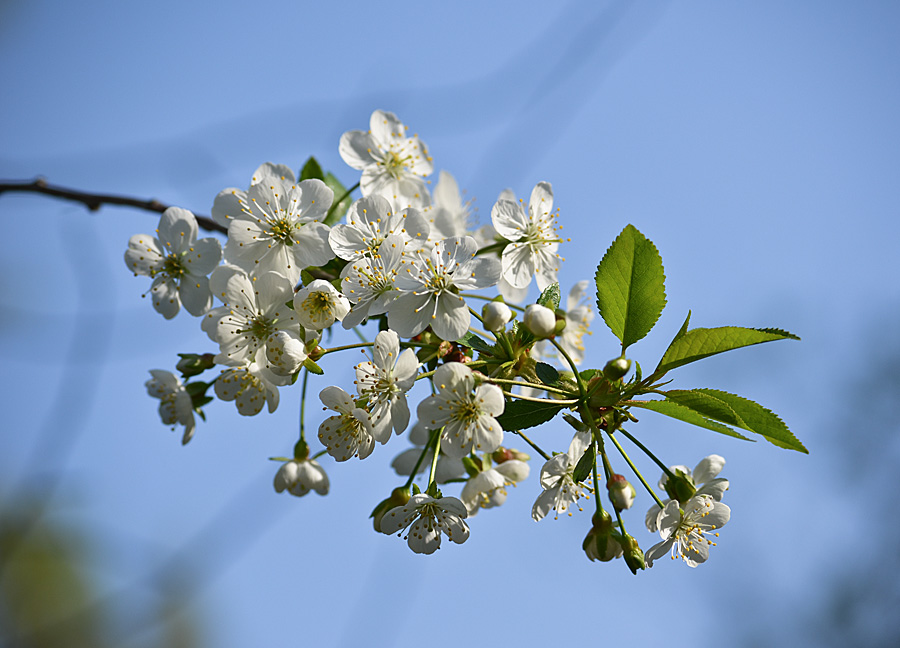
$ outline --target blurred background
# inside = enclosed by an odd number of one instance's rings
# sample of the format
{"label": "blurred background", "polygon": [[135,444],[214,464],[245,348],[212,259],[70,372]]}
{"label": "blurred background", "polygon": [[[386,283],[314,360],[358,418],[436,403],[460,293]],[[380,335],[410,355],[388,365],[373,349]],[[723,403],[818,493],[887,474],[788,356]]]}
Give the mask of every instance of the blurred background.
{"label": "blurred background", "polygon": [[[810,451],[809,456],[739,441],[646,412],[632,430],[667,463],[693,465],[711,452],[725,456],[732,517],[709,561],[695,570],[667,560],[634,578],[622,561],[590,564],[580,548],[591,513],[533,523],[529,510],[538,492],[539,457],[505,505],[472,518],[470,540],[429,557],[414,555],[400,539],[374,533],[367,514],[397,483],[388,465],[409,444],[397,438],[364,462],[323,463],[333,482],[328,497],[275,495],[271,456],[289,454],[297,434],[299,390],[284,390],[276,414],[239,418],[232,403],[212,403],[190,446],[162,424],[144,386],[150,368],[174,368],[177,353],[215,350],[187,312],[167,322],[141,296],[150,280],[133,277],[121,260],[130,235],[154,230],[157,215],[111,206],[96,212],[39,195],[0,195],[0,223],[6,232],[0,256],[0,403],[0,646],[385,646],[486,644],[533,646],[589,641],[686,646],[711,639],[724,646],[896,646],[900,640],[897,523],[891,494],[900,465],[897,395],[900,391],[898,164],[900,157],[900,5],[893,2],[571,2],[217,3],[5,0],[0,7],[0,179],[30,180],[40,175],[68,187],[157,199],[207,215],[219,189],[246,186],[254,169],[266,160],[299,168],[311,154],[349,186],[359,178],[337,155],[343,131],[366,128],[373,109],[392,110],[429,145],[436,167],[453,173],[485,224],[502,188],[526,198],[537,181],[551,181],[569,244],[563,246],[562,289],[591,276],[606,247],[628,222],[656,243],[665,263],[669,303],[656,329],[629,352],[646,366],[656,361],[691,308],[693,326],[782,327],[803,337],[719,356],[675,372],[677,387],[717,387],[752,398],[779,413]],[[328,359],[310,394],[330,384],[351,386],[354,355]],[[599,318],[587,343],[587,366],[600,366],[619,351]],[[642,526],[649,498],[641,492],[625,523],[645,549],[657,541]],[[571,434],[559,423],[533,431],[541,444],[563,450]],[[313,400],[307,425],[314,431],[323,415]],[[647,461],[639,464],[652,481],[659,471]]]}

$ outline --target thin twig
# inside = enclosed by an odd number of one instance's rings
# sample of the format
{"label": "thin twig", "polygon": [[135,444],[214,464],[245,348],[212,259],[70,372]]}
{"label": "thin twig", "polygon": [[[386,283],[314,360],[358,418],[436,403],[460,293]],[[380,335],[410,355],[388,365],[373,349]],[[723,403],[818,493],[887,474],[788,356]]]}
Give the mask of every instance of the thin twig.
{"label": "thin twig", "polygon": [[[114,205],[131,207],[162,214],[169,206],[155,199],[141,199],[118,195],[98,194],[90,193],[49,184],[44,178],[40,177],[30,182],[0,182],[0,194],[7,192],[36,193],[81,203],[91,211],[96,211],[105,205]],[[198,226],[207,231],[214,231],[227,234],[228,229],[213,221],[210,217],[195,214]]]}

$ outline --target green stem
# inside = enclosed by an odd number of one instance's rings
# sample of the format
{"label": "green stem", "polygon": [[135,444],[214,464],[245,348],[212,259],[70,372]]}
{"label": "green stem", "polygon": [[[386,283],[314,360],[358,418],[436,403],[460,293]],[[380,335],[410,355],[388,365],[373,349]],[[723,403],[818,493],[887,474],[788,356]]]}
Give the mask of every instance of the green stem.
{"label": "green stem", "polygon": [[603,511],[603,507],[601,501],[599,481],[597,467],[597,456],[599,452],[597,441],[595,439],[593,442],[595,454],[592,470],[596,508],[598,515],[602,515]]}
{"label": "green stem", "polygon": [[354,191],[360,187],[360,183],[359,182],[352,187],[346,190],[344,194],[340,198],[340,199],[334,202],[327,212],[325,220],[328,221],[332,215],[335,209]]}
{"label": "green stem", "polygon": [[619,431],[628,438],[659,466],[669,478],[676,478],[672,471],[664,464],[645,446],[632,435],[623,428],[619,428]]}
{"label": "green stem", "polygon": [[[486,301],[493,301],[496,299],[486,296],[477,294],[469,293],[460,293],[460,297],[461,296],[465,298],[472,298],[481,300]],[[512,309],[518,310],[524,312],[525,308],[518,305],[508,303],[504,301],[505,304]]]}
{"label": "green stem", "polygon": [[436,436],[437,438],[435,443],[433,459],[429,476],[428,486],[429,490],[434,481],[435,481],[436,469],[439,457],[440,449],[441,433],[442,427]]}
{"label": "green stem", "polygon": [[305,442],[305,411],[307,387],[309,372],[305,369],[301,389],[300,417],[299,426],[300,440]]}
{"label": "green stem", "polygon": [[439,433],[439,430],[434,430],[427,444],[423,447],[418,459],[406,483],[405,482],[404,488],[409,489],[427,453],[433,442],[435,433]]}
{"label": "green stem", "polygon": [[568,396],[572,395],[570,391],[542,384],[532,383],[527,381],[496,378],[489,378],[488,381],[492,383],[507,384],[513,386],[528,387],[536,389],[540,391],[545,391]]}
{"label": "green stem", "polygon": [[508,397],[537,403],[561,405],[573,405],[581,402],[577,399],[561,400],[536,398],[514,393],[504,390],[502,390],[503,394]]}
{"label": "green stem", "polygon": [[545,461],[548,461],[552,458],[547,454],[538,446],[523,433],[520,431],[512,431],[519,436],[544,458]]}
{"label": "green stem", "polygon": [[631,469],[654,499],[660,508],[664,508],[664,505],[656,493],[650,486],[637,468],[630,459],[625,451],[614,435],[609,435],[609,437],[615,445],[620,453],[629,465]]}
{"label": "green stem", "polygon": [[581,399],[584,401],[585,409],[588,409],[586,399],[586,386],[580,375],[576,364],[565,350],[556,340],[556,338],[546,338],[557,350],[570,366],[572,370],[578,386]]}

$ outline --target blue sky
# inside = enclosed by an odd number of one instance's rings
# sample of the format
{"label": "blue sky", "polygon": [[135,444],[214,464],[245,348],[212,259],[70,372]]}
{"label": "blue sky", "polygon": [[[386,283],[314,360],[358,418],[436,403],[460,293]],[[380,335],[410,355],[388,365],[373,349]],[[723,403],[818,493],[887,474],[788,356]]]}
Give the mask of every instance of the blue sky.
{"label": "blue sky", "polygon": [[[327,646],[359,644],[377,633],[385,645],[408,645],[426,635],[433,646],[451,646],[474,637],[534,646],[602,633],[605,640],[687,645],[712,635],[731,645],[754,635],[757,615],[788,637],[836,569],[852,570],[856,555],[835,557],[834,517],[884,533],[838,478],[844,444],[865,441],[832,433],[848,384],[879,356],[878,330],[896,331],[900,286],[896,279],[898,158],[900,154],[899,7],[891,2],[409,3],[71,3],[35,1],[0,4],[0,178],[25,179],[40,175],[68,187],[150,197],[207,214],[219,189],[245,185],[261,161],[299,165],[312,154],[350,186],[357,178],[336,153],[341,132],[365,127],[374,108],[393,111],[429,145],[437,169],[452,171],[486,223],[496,194],[508,187],[525,197],[537,181],[551,181],[569,243],[560,276],[563,288],[591,275],[608,244],[630,222],[658,245],[666,268],[669,303],[656,330],[632,349],[635,360],[654,362],[691,308],[694,326],[733,325],[786,328],[804,339],[735,352],[678,371],[676,385],[717,387],[753,398],[780,414],[812,452],[807,456],[740,442],[646,414],[635,429],[668,463],[692,465],[711,452],[726,456],[733,517],[710,561],[697,570],[665,563],[635,578],[621,565],[590,564],[579,548],[590,514],[534,524],[528,514],[538,488],[538,465],[502,508],[476,516],[469,541],[429,557],[414,556],[399,539],[374,535],[366,515],[395,484],[386,477],[391,458],[406,446],[399,438],[364,462],[327,466],[333,488],[328,498],[276,496],[269,485],[276,466],[264,458],[289,451],[296,434],[298,394],[285,391],[277,414],[242,420],[229,404],[214,404],[188,448],[161,424],[143,386],[149,368],[171,368],[177,352],[211,350],[208,339],[186,313],[167,323],[140,297],[147,283],[130,275],[121,259],[129,236],[155,228],[154,215],[110,207],[96,213],[41,197],[0,195],[0,216],[10,242],[0,256],[0,383],[7,412],[0,444],[0,493],[58,474],[52,515],[85,531],[99,547],[93,569],[101,586],[132,612],[157,598],[148,574],[175,554],[210,646],[246,646],[280,641]],[[588,367],[617,355],[615,341],[598,320],[588,344]],[[328,374],[314,386],[349,385],[352,358],[324,364]],[[644,548],[656,541],[641,528],[646,494],[626,521]],[[690,619],[698,633],[672,636],[671,617]],[[567,433],[558,424],[535,434],[550,444]]]}

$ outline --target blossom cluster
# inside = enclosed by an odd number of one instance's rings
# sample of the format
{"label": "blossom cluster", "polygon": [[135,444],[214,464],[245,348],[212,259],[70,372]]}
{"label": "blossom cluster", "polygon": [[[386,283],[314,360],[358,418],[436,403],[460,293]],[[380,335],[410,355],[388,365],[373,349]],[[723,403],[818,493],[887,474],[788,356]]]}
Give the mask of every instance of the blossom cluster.
{"label": "blossom cluster", "polygon": [[[298,496],[329,493],[330,479],[319,459],[326,455],[336,463],[365,459],[400,435],[408,438],[391,465],[403,483],[372,511],[376,531],[405,536],[413,552],[430,554],[440,548],[442,537],[463,544],[470,534],[467,519],[507,501],[508,489],[529,478],[531,456],[508,446],[514,434],[544,458],[531,517],[538,522],[551,513],[571,515],[593,498],[597,510],[583,548],[590,560],[623,558],[633,571],[644,567],[645,556],[624,527],[619,513],[631,507],[636,491],[625,478],[611,471],[601,438],[622,426],[625,410],[602,394],[625,393],[624,371],[577,372],[586,355],[583,343],[595,314],[588,300],[588,280],[575,283],[561,309],[558,284],[560,235],[551,184],[539,181],[526,202],[504,189],[490,210],[490,223],[478,228],[452,174],[441,170],[432,192],[428,178],[435,172],[429,148],[392,113],[376,110],[367,129],[345,132],[338,145],[341,158],[361,176],[351,191],[309,163],[298,176],[285,164],[263,163],[245,188],[226,188],[214,198],[211,219],[227,232],[227,239],[198,238],[197,218],[185,208],[166,209],[154,234],[133,235],[124,256],[134,275],[150,276],[151,306],[169,320],[183,308],[197,318],[217,352],[182,355],[177,374],[156,368],[146,386],[167,426],[183,426],[183,444],[194,438],[201,409],[214,400],[234,401],[239,415],[250,416],[277,410],[280,391],[301,382],[305,402],[308,377],[323,373],[316,361],[327,354],[363,347],[368,359],[355,365],[354,385],[329,385],[318,391],[325,412],[316,436],[323,449],[313,454],[302,427],[292,456],[282,457],[274,478],[274,490]],[[647,565],[670,551],[692,566],[707,560],[710,536],[727,521],[731,511],[720,501],[728,482],[715,478],[725,461],[713,454],[692,471],[680,465],[668,470],[658,487],[670,496],[653,504],[645,525],[663,539],[645,554]],[[572,411],[564,417],[572,427],[556,439],[561,451],[547,453],[520,431],[532,426],[521,405]],[[322,345],[337,329],[355,329],[363,342],[328,348]],[[618,528],[600,502],[601,479],[607,481],[608,507],[616,513]],[[542,297],[526,304],[533,280]],[[206,371],[219,372],[208,382],[195,378]],[[441,492],[461,484],[458,498]]]}

